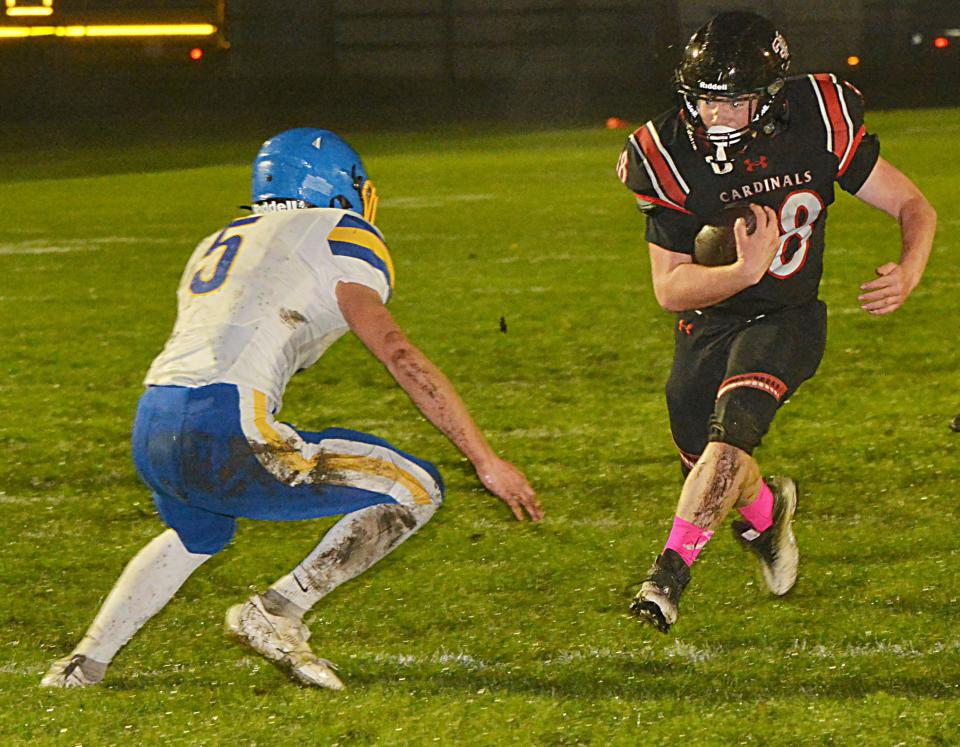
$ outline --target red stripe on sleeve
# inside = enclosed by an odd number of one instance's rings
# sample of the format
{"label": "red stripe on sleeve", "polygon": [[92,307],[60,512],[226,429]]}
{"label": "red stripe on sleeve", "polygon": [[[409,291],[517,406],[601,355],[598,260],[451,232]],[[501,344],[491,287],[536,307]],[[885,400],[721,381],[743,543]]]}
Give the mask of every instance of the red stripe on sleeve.
{"label": "red stripe on sleeve", "polygon": [[837,85],[825,74],[813,75],[818,84],[833,131],[833,146],[832,150],[838,159],[842,158],[849,142],[851,133],[844,117]]}
{"label": "red stripe on sleeve", "polygon": [[645,159],[652,168],[661,189],[666,197],[681,207],[685,205],[686,196],[649,132],[646,126],[638,129],[635,134],[639,143]]}
{"label": "red stripe on sleeve", "polygon": [[854,156],[865,133],[865,127],[862,124],[854,139],[854,141],[849,153],[843,163],[841,163],[837,174],[837,178],[842,177],[852,161]]}
{"label": "red stripe on sleeve", "polygon": [[674,204],[665,201],[658,197],[639,193],[635,193],[635,195],[638,199],[658,205],[679,212],[690,215],[692,215],[691,211],[681,208]]}

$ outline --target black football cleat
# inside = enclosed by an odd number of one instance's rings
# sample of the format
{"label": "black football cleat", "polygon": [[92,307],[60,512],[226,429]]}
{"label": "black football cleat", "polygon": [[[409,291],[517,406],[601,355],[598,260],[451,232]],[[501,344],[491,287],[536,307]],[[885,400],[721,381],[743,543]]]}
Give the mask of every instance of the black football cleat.
{"label": "black football cleat", "polygon": [[667,548],[656,560],[649,570],[647,578],[642,582],[640,590],[630,606],[630,612],[642,622],[649,623],[661,632],[668,633],[669,627],[677,621],[679,600],[680,596],[690,580],[690,570],[677,552]]}

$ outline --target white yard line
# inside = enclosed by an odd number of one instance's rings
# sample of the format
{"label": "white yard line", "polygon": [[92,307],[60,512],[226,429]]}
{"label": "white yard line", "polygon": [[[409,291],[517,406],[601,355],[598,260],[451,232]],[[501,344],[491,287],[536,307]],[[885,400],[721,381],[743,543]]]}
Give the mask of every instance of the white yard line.
{"label": "white yard line", "polygon": [[399,207],[416,209],[433,208],[453,203],[465,203],[489,201],[496,199],[496,194],[455,194],[453,195],[439,195],[427,197],[401,197],[385,198],[380,201],[382,206],[391,207]]}
{"label": "white yard line", "polygon": [[0,505],[28,505],[48,503],[55,504],[70,500],[68,496],[44,496],[40,495],[24,496],[9,495],[4,492],[0,492]]}
{"label": "white yard line", "polygon": [[0,255],[39,255],[97,251],[102,248],[114,245],[131,245],[169,243],[170,239],[131,237],[99,237],[101,238],[68,240],[54,244],[43,240],[33,240],[14,243],[8,243],[0,244]]}

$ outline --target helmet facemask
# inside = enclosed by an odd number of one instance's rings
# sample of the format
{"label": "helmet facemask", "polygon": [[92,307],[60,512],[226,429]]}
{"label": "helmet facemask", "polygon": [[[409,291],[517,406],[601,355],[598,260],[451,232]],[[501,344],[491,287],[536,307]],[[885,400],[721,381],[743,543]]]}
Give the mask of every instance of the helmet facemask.
{"label": "helmet facemask", "polygon": [[[341,193],[331,198],[328,206],[343,209],[349,209],[361,213],[367,222],[374,223],[379,200],[376,189],[373,183],[357,170],[356,165],[351,168],[352,186],[358,197],[351,199]],[[354,202],[359,202],[359,211]]]}

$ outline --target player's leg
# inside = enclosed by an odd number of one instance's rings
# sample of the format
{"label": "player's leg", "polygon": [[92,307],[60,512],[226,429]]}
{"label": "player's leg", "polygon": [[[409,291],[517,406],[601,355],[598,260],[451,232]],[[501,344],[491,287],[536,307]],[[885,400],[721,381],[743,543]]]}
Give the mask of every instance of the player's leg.
{"label": "player's leg", "polygon": [[258,505],[246,507],[254,518],[283,519],[345,514],[304,561],[265,591],[228,610],[227,631],[278,665],[304,684],[340,689],[343,685],[331,670],[330,662],[317,658],[308,645],[309,631],[302,621],[303,615],[334,588],[362,573],[422,527],[433,515],[443,499],[442,481],[434,465],[400,451],[382,439],[346,429],[329,429],[320,433],[299,432],[264,415],[254,433],[264,439],[256,450],[260,463],[277,478],[271,495],[284,499],[279,502],[262,495]]}
{"label": "player's leg", "polygon": [[[672,435],[679,450],[683,475],[689,482],[691,471],[708,447],[709,422],[715,403],[715,394],[727,368],[728,352],[741,325],[737,318],[691,313],[679,316],[675,332],[675,356],[666,392]],[[634,615],[665,632],[676,619],[680,594],[690,581],[689,567],[712,532],[704,533],[680,514],[684,501],[683,496],[665,546],[650,568],[630,609]]]}
{"label": "player's leg", "polygon": [[152,540],[127,564],[81,642],[69,656],[55,663],[41,683],[47,687],[70,687],[94,684],[103,678],[106,668],[120,648],[153,616],[162,609],[197,567],[228,544],[235,530],[235,519],[187,504],[176,495],[182,491],[181,475],[184,456],[189,460],[193,455],[183,453],[183,444],[191,439],[183,428],[183,413],[189,406],[192,390],[175,387],[160,387],[147,390],[139,402],[132,438],[133,456],[139,475],[154,492],[154,500],[161,517],[170,528]]}
{"label": "player's leg", "polygon": [[[731,349],[727,375],[718,390],[716,407],[710,423],[710,441],[737,449],[740,462],[749,464],[756,481],[745,483],[734,503],[742,518],[732,524],[737,539],[758,555],[769,590],[779,596],[790,590],[796,581],[799,554],[791,526],[798,499],[795,481],[788,477],[759,478],[759,470],[751,455],[760,444],[781,405],[801,384],[815,373],[824,353],[826,334],[826,310],[823,304],[818,301],[754,320],[738,336]],[[705,494],[718,488],[714,482]]]}
{"label": "player's leg", "polygon": [[358,510],[346,515],[328,531],[314,550],[290,572],[270,586],[265,593],[256,595],[229,610],[226,623],[228,631],[269,659],[277,662],[301,683],[341,690],[343,685],[333,672],[331,663],[315,656],[307,643],[310,633],[302,617],[321,599],[338,586],[362,573],[389,553],[426,523],[436,511],[437,505],[407,505],[384,503]]}
{"label": "player's leg", "polygon": [[650,569],[630,610],[640,619],[651,624],[662,632],[667,632],[678,616],[680,596],[690,581],[690,568],[734,504],[755,490],[760,482],[760,472],[753,458],[741,449],[719,442],[710,442],[684,482],[671,531],[663,551]]}
{"label": "player's leg", "polygon": [[395,549],[428,522],[438,508],[438,504],[420,505],[405,505],[393,503],[385,503],[367,507],[346,515],[326,533],[314,550],[289,573],[270,586],[267,594],[275,599],[281,596],[290,613],[300,618],[318,602],[337,587],[362,573]]}
{"label": "player's leg", "polygon": [[168,529],[153,539],[132,558],[124,569],[80,642],[70,655],[54,663],[40,683],[47,687],[80,687],[95,684],[102,680],[108,666],[115,655],[143,625],[163,608],[192,573],[212,555],[205,553],[191,553],[173,529]]}
{"label": "player's leg", "polygon": [[682,474],[685,479],[704,450],[709,440],[709,420],[715,404],[715,393],[726,372],[728,352],[737,330],[736,322],[724,317],[710,316],[695,312],[679,315],[674,329],[675,345],[673,365],[666,386],[666,398],[673,440],[678,449]]}
{"label": "player's leg", "polygon": [[798,555],[791,528],[796,502],[795,484],[787,477],[765,484],[752,454],[767,431],[782,400],[815,372],[823,353],[825,338],[825,306],[819,302],[749,322],[739,329],[730,347],[727,374],[716,392],[716,404],[710,422],[710,442],[685,481],[671,534],[663,553],[652,568],[631,609],[640,617],[665,632],[677,618],[679,596],[689,581],[689,568],[734,504],[739,507],[752,532],[737,535],[760,556],[769,588],[777,594],[786,593],[795,581]]}
{"label": "player's leg", "polygon": [[[718,393],[718,403],[711,425],[711,438],[739,444],[752,452],[765,434],[777,410],[818,368],[824,351],[826,338],[826,307],[817,301],[757,321],[737,342],[731,352],[731,368]],[[758,557],[768,590],[777,595],[787,594],[796,581],[800,554],[791,528],[799,496],[796,482],[788,476],[771,476],[761,481],[758,489],[743,496],[735,506],[742,517],[731,524],[736,539]]]}

